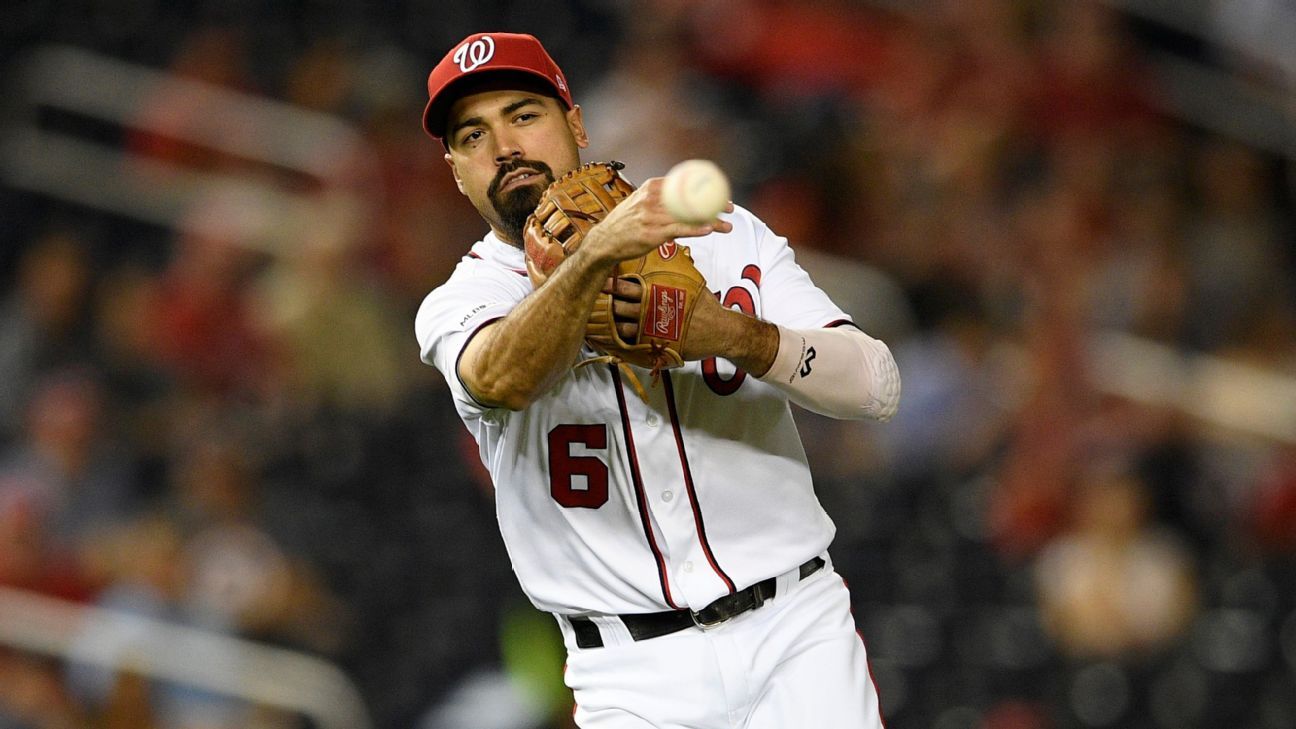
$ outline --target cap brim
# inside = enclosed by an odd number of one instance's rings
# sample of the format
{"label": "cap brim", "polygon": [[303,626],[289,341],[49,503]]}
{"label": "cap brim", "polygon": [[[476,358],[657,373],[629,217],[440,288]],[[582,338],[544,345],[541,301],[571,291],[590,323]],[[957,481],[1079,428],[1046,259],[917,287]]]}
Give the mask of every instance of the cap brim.
{"label": "cap brim", "polygon": [[570,103],[555,82],[546,75],[532,68],[521,66],[501,66],[497,65],[462,74],[444,86],[426,105],[423,115],[423,127],[426,133],[435,138],[444,140],[446,117],[450,106],[460,97],[464,95],[462,87],[475,83],[482,83],[483,79],[503,73],[521,74],[539,81],[541,86],[551,92],[549,95],[556,97],[566,106],[570,107]]}

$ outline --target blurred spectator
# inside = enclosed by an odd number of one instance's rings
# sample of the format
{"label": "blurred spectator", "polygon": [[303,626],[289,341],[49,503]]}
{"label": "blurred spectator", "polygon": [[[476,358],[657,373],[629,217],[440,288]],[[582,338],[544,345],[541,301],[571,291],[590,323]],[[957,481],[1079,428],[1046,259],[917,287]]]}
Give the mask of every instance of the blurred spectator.
{"label": "blurred spectator", "polygon": [[41,531],[46,532],[53,548],[60,551],[87,548],[91,539],[133,513],[138,506],[128,453],[102,429],[102,389],[92,373],[80,369],[47,374],[37,383],[29,404],[26,429],[16,445],[0,459],[0,503],[20,504],[42,523]]}
{"label": "blurred spectator", "polygon": [[685,62],[683,41],[672,32],[639,30],[628,38],[618,49],[613,65],[597,86],[582,93],[588,113],[585,119],[591,142],[587,159],[616,159],[625,163],[631,179],[640,182],[650,177],[662,176],[676,163],[691,158],[725,160],[733,158],[731,147],[738,139],[724,132],[728,122],[713,108],[715,91],[707,88]]}
{"label": "blurred spectator", "polygon": [[47,525],[33,500],[20,493],[0,493],[0,586],[16,588],[76,601],[88,600],[91,595],[91,587],[77,553],[52,543]]}
{"label": "blurred spectator", "polygon": [[288,102],[316,111],[345,114],[354,89],[358,82],[355,60],[343,40],[338,38],[328,38],[317,41],[298,55],[286,75],[283,95]]}
{"label": "blurred spectator", "polygon": [[1157,144],[1148,144],[1126,156],[1124,165],[1118,169],[1111,196],[1111,236],[1109,249],[1095,263],[1089,285],[1089,308],[1094,326],[1115,329],[1169,343],[1181,342],[1187,333],[1190,286],[1185,261],[1184,221],[1187,215],[1185,193],[1178,179],[1181,173],[1175,160],[1181,152],[1173,140],[1162,137]]}
{"label": "blurred spectator", "polygon": [[[421,107],[383,106],[366,121],[366,139],[371,146],[380,181],[371,192],[376,198],[371,227],[360,237],[361,258],[379,277],[394,299],[410,310],[415,310],[434,282],[444,280],[467,250],[464,241],[474,240],[481,235],[468,200],[456,190],[452,176],[445,174],[444,150],[432,143],[418,125],[411,127],[407,118],[419,115]],[[409,101],[402,89],[402,101]]]}
{"label": "blurred spectator", "polygon": [[15,289],[0,301],[0,445],[15,437],[22,424],[24,406],[36,380],[43,371],[83,361],[85,352],[84,311],[91,282],[91,273],[86,242],[69,231],[59,230],[41,236],[26,248],[19,262]]}
{"label": "blurred spectator", "polygon": [[1002,350],[975,291],[951,277],[932,281],[914,291],[920,331],[895,347],[896,359],[904,374],[905,406],[880,435],[892,445],[891,468],[901,478],[917,484],[952,477],[963,477],[987,465],[995,449],[1000,447],[1015,414],[1020,385],[1010,356]]}
{"label": "blurred spectator", "polygon": [[[248,127],[247,120],[236,117],[221,99],[194,83],[248,91],[251,86],[244,41],[239,31],[229,28],[207,27],[195,30],[182,40],[168,68],[173,78],[184,83],[160,83],[151,97],[142,102],[137,122],[138,128],[130,134],[126,145],[132,150],[145,156],[191,169],[220,170],[247,164],[200,141],[238,138],[247,145],[259,142],[254,131]],[[159,174],[160,168],[149,168],[141,172]],[[167,184],[163,176],[158,183]]]}
{"label": "blurred spectator", "polygon": [[161,285],[156,275],[140,267],[129,265],[104,273],[98,289],[93,317],[93,357],[101,374],[107,403],[105,410],[106,427],[133,446],[143,468],[141,488],[148,497],[162,487],[160,474],[169,455],[170,437],[177,414],[173,398],[176,381],[163,368],[163,344],[158,338],[161,313]]}
{"label": "blurred spectator", "polygon": [[[276,726],[256,721],[260,710],[239,699],[165,681],[151,681],[131,671],[134,652],[145,638],[138,624],[110,619],[90,622],[75,638],[72,661],[67,669],[67,684],[77,699],[107,726],[135,729],[238,729]],[[173,622],[194,622],[185,609],[186,594],[194,577],[193,566],[187,561],[178,526],[165,516],[151,515],[126,524],[103,543],[104,557],[113,582],[101,595],[97,604],[115,613]],[[82,651],[91,654],[115,654],[119,668],[113,670],[75,660]],[[219,648],[205,648],[203,654],[190,656],[195,661],[234,660],[234,656],[221,653]]]}
{"label": "blurred spectator", "polygon": [[1082,280],[1076,274],[1084,269],[1092,221],[1079,200],[1059,186],[1023,195],[1018,204],[1014,241],[1022,256],[1014,277],[1003,279],[1004,290],[994,292],[1000,307],[1016,307],[1014,323],[1021,339],[1024,392],[1011,422],[1002,457],[997,466],[997,480],[989,517],[996,546],[1005,557],[1015,560],[1030,555],[1057,532],[1063,524],[1068,491],[1095,430],[1085,426],[1096,418],[1098,399],[1089,375],[1085,354],[1086,334]]}
{"label": "blurred spectator", "polygon": [[1277,553],[1296,555],[1296,444],[1282,450],[1274,461],[1262,475],[1251,508],[1251,513],[1244,515],[1261,547]]}
{"label": "blurred spectator", "polygon": [[179,452],[175,467],[174,517],[184,537],[182,555],[188,571],[179,605],[187,620],[206,627],[322,652],[336,652],[343,642],[340,607],[307,564],[285,552],[259,522],[257,471],[240,439],[208,430]]}
{"label": "blurred spectator", "polygon": [[[871,83],[885,48],[881,18],[874,11],[844,0],[823,0],[811,3],[776,0],[733,0],[700,4],[691,17],[695,45],[702,67],[714,74],[735,79],[744,86],[790,101],[864,89]],[[730,32],[715,34],[715,27],[726,27]],[[662,10],[675,3],[662,2]]]}
{"label": "blurred spectator", "polygon": [[255,317],[257,328],[280,344],[276,353],[281,359],[279,374],[289,389],[288,398],[305,407],[331,406],[354,412],[379,414],[393,409],[411,381],[412,362],[406,355],[406,329],[399,326],[400,312],[387,293],[362,273],[357,264],[356,239],[364,222],[359,211],[341,201],[321,201],[314,217],[304,222],[295,251],[279,257],[269,272],[260,281]]}
{"label": "blurred spectator", "polygon": [[174,254],[162,278],[157,304],[156,334],[162,360],[181,386],[193,394],[235,396],[263,393],[272,380],[267,349],[269,344],[254,324],[246,288],[262,258],[250,248],[264,229],[262,223],[271,213],[260,200],[233,192],[201,198],[190,212],[174,245]]}
{"label": "blurred spectator", "polygon": [[[179,616],[174,606],[185,581],[185,568],[179,557],[180,538],[173,524],[155,516],[144,516],[120,524],[100,539],[94,559],[108,584],[95,601],[97,606],[123,613],[164,620],[177,620]],[[122,669],[117,671],[72,661],[66,670],[66,684],[79,703],[110,726],[136,726],[145,729],[155,729],[160,705],[174,695],[185,693],[183,689],[170,688],[160,689],[130,671],[130,652],[137,638],[125,624],[93,623],[75,637],[73,654],[92,645],[111,646],[122,658]]]}
{"label": "blurred spectator", "polygon": [[1188,249],[1185,253],[1192,293],[1188,344],[1207,350],[1235,350],[1243,344],[1248,333],[1274,297],[1290,296],[1290,279],[1283,275],[1292,262],[1282,244],[1284,233],[1272,204],[1273,194],[1263,160],[1255,152],[1235,143],[1216,141],[1205,144],[1195,158],[1192,174],[1197,201],[1188,229]]}
{"label": "blurred spectator", "polygon": [[1142,71],[1121,14],[1109,4],[1095,0],[1047,3],[1044,35],[1041,44],[1041,67],[1030,105],[1034,130],[1049,141],[1096,135],[1111,138],[1140,131],[1152,118],[1149,101],[1150,83]]}
{"label": "blurred spectator", "polygon": [[1117,464],[1093,463],[1077,488],[1071,529],[1044,548],[1034,568],[1043,620],[1062,651],[1073,656],[1121,658],[1154,655],[1168,648],[1173,640],[1183,633],[1196,611],[1196,592],[1188,555],[1176,538],[1147,524],[1147,498],[1141,480]]}
{"label": "blurred spectator", "polygon": [[965,110],[975,109],[977,113],[994,119],[997,127],[1010,127],[1017,124],[1021,106],[1031,89],[1037,68],[1031,56],[1033,50],[1027,30],[1031,7],[1015,0],[944,0],[935,15],[944,32],[941,40],[953,46],[958,56],[958,69],[949,101],[951,106]]}
{"label": "blurred spectator", "polygon": [[50,660],[16,653],[0,648],[0,729],[81,729],[87,725],[87,719],[79,710],[61,683],[56,664]]}

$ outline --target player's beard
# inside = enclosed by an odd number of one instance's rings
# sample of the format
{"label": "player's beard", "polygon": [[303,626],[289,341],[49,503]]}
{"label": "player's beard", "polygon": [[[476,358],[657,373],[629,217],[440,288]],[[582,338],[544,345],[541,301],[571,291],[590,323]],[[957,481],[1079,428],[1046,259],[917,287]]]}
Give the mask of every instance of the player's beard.
{"label": "player's beard", "polygon": [[[555,180],[552,170],[545,162],[526,160],[518,160],[501,166],[487,190],[488,197],[493,207],[500,218],[501,230],[507,241],[515,245],[521,245],[523,231],[527,217],[535,210],[546,187]],[[544,179],[544,185],[531,183],[503,192],[499,189],[504,178],[519,169],[529,169],[541,175]]]}

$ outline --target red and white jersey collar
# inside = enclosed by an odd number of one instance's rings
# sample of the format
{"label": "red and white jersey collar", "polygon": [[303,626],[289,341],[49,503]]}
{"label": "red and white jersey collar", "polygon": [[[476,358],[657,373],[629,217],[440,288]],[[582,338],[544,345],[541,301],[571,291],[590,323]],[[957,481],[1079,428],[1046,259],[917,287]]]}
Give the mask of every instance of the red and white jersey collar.
{"label": "red and white jersey collar", "polygon": [[473,245],[468,256],[489,262],[523,275],[527,275],[524,252],[519,248],[501,240],[491,230],[484,238]]}

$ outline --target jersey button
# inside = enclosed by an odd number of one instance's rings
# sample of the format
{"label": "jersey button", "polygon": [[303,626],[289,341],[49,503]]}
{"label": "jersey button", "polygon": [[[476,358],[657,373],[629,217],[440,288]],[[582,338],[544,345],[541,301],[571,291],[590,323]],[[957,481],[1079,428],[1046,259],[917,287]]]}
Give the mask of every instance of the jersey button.
{"label": "jersey button", "polygon": [[693,572],[693,563],[690,561],[685,561],[682,566],[684,572],[689,573]]}
{"label": "jersey button", "polygon": [[649,427],[657,427],[659,420],[657,416],[655,414],[647,416],[646,422]]}
{"label": "jersey button", "polygon": [[668,490],[663,492],[661,496],[662,500],[666,502],[670,502],[673,498],[673,492]]}

